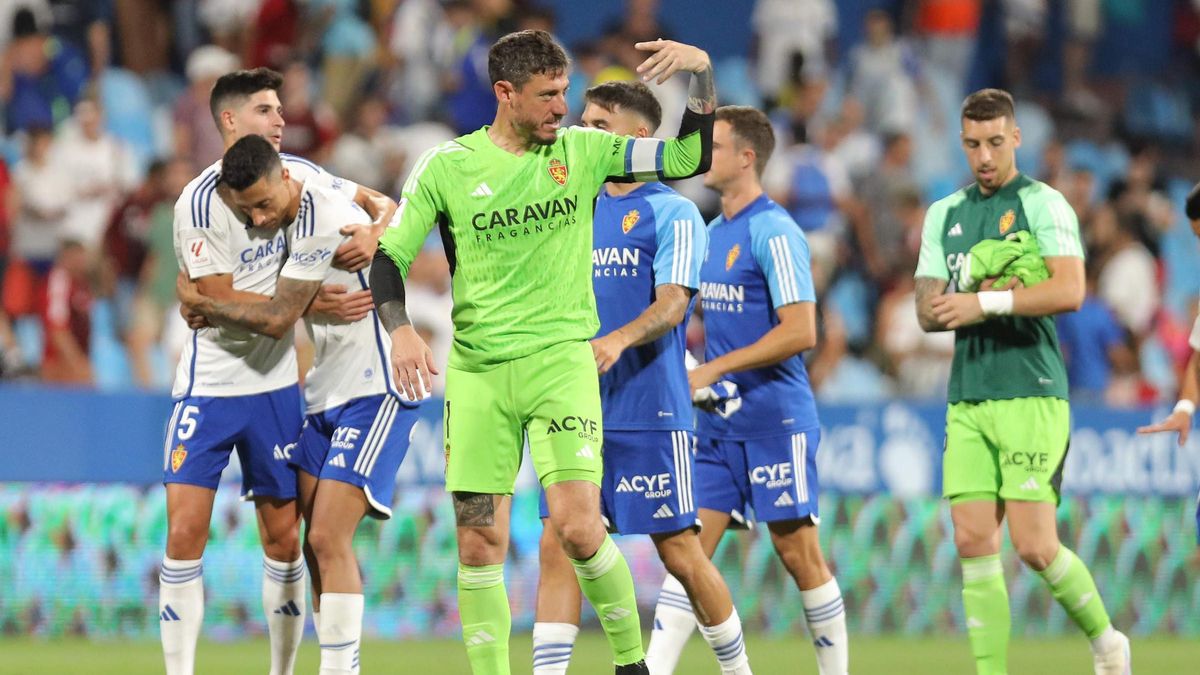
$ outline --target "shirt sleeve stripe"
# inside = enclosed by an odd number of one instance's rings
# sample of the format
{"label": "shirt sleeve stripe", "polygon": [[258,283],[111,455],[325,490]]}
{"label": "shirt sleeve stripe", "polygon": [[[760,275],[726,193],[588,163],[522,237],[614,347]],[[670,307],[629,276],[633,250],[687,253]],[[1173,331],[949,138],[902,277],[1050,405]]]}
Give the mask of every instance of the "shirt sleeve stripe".
{"label": "shirt sleeve stripe", "polygon": [[796,285],[790,252],[787,248],[786,239],[783,234],[769,239],[769,245],[775,269],[775,275],[780,294],[779,306],[799,302],[799,296]]}
{"label": "shirt sleeve stripe", "polygon": [[212,200],[218,185],[219,179],[215,178],[206,186],[205,193],[201,199],[201,204],[203,211],[203,227],[207,228],[211,228],[211,220]]}
{"label": "shirt sleeve stripe", "polygon": [[673,238],[672,267],[670,277],[670,283],[677,283],[681,275],[680,268],[682,264],[681,244],[679,220],[672,220],[673,232]]}
{"label": "shirt sleeve stripe", "polygon": [[204,217],[204,211],[202,206],[205,193],[210,185],[214,187],[219,175],[217,171],[213,171],[200,182],[192,195],[191,204],[192,225],[194,228],[201,227],[207,228],[209,225],[208,221]]}
{"label": "shirt sleeve stripe", "polygon": [[683,265],[682,274],[678,281],[679,285],[689,288],[694,286],[692,281],[693,275],[693,265],[694,247],[693,224],[692,220],[682,219],[677,222],[683,239],[685,243],[685,247],[682,252],[683,258]]}
{"label": "shirt sleeve stripe", "polygon": [[301,157],[287,153],[280,153],[281,160],[296,162],[305,165],[318,172],[322,171],[321,167],[320,167],[311,161]]}

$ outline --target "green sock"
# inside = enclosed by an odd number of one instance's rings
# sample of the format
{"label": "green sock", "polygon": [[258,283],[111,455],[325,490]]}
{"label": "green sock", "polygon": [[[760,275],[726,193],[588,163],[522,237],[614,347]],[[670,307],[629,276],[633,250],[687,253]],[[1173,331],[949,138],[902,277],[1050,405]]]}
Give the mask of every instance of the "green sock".
{"label": "green sock", "polygon": [[507,675],[509,671],[509,639],[511,627],[511,614],[503,579],[503,565],[470,566],[460,563],[458,570],[458,600],[464,640],[472,672],[476,675]]}
{"label": "green sock", "polygon": [[1082,561],[1066,547],[1060,545],[1058,553],[1052,563],[1044,570],[1039,573],[1050,589],[1054,597],[1078,626],[1092,639],[1100,636],[1111,623],[1092,576]]}
{"label": "green sock", "polygon": [[963,601],[970,645],[976,664],[976,672],[980,675],[1005,675],[1007,671],[1007,652],[1011,623],[1008,597],[999,554],[981,557],[961,559],[963,579]]}
{"label": "green sock", "polygon": [[606,535],[604,541],[594,556],[587,560],[572,560],[582,591],[593,607],[608,638],[616,665],[628,665],[644,659],[639,617],[635,597],[634,583],[627,563],[611,538]]}

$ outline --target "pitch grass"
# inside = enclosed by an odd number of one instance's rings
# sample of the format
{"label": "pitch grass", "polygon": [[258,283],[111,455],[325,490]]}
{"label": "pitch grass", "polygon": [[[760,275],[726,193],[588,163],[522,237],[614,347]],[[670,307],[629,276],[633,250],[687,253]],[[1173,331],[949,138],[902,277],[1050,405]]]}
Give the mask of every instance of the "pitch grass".
{"label": "pitch grass", "polygon": [[[163,666],[158,643],[151,641],[125,642],[89,642],[79,639],[43,640],[23,639],[0,639],[0,675],[32,675],[74,673],[101,675],[162,674]],[[974,672],[965,636],[956,639],[884,637],[852,639],[851,671],[857,675],[916,675],[969,674]],[[469,673],[463,646],[456,639],[395,642],[367,641],[362,650],[362,668],[366,674],[399,673],[426,675]],[[1085,675],[1093,673],[1088,646],[1082,638],[1024,639],[1013,642],[1010,649],[1010,674]],[[1143,637],[1134,641],[1134,672],[1158,675],[1200,673],[1200,640]],[[196,671],[199,675],[261,675],[268,670],[268,646],[264,638],[230,643],[201,642]],[[817,672],[811,646],[803,639],[774,639],[749,637],[747,642],[755,675],[813,674]],[[612,674],[606,641],[598,631],[584,631],[572,659],[571,675]],[[718,673],[715,660],[697,634],[691,639],[676,672],[682,675]],[[512,673],[531,673],[531,638],[527,632],[513,637],[511,652]],[[296,670],[299,675],[315,674],[318,669],[318,647],[308,638],[302,646]]]}

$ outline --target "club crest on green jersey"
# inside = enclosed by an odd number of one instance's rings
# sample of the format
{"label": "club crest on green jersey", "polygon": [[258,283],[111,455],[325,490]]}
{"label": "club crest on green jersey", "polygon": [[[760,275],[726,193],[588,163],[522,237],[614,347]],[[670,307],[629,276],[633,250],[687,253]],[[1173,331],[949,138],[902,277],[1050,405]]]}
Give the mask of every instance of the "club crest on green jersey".
{"label": "club crest on green jersey", "polygon": [[556,158],[552,158],[549,163],[548,172],[553,180],[560,185],[565,186],[567,182],[568,174],[567,166],[562,162]]}

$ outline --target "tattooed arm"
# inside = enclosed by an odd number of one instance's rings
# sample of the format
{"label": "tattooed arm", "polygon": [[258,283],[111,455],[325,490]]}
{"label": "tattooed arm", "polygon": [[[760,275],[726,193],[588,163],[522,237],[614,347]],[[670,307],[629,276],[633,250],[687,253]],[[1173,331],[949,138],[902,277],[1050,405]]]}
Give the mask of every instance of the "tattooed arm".
{"label": "tattooed arm", "polygon": [[948,280],[919,276],[915,278],[916,308],[919,324],[924,332],[940,332],[949,329],[936,318],[932,305],[933,299],[943,294],[948,286]]}
{"label": "tattooed arm", "polygon": [[668,283],[658,285],[655,289],[655,301],[637,317],[623,326],[605,335],[592,340],[591,342],[599,373],[604,374],[615,364],[625,349],[646,344],[657,339],[682,322],[693,291],[680,285]]}
{"label": "tattooed arm", "polygon": [[286,277],[279,277],[275,295],[265,302],[247,302],[236,299],[217,299],[201,294],[195,283],[181,275],[177,281],[177,292],[183,305],[207,317],[210,321],[235,326],[277,339],[281,339],[302,315],[322,284],[319,280],[299,280]]}

